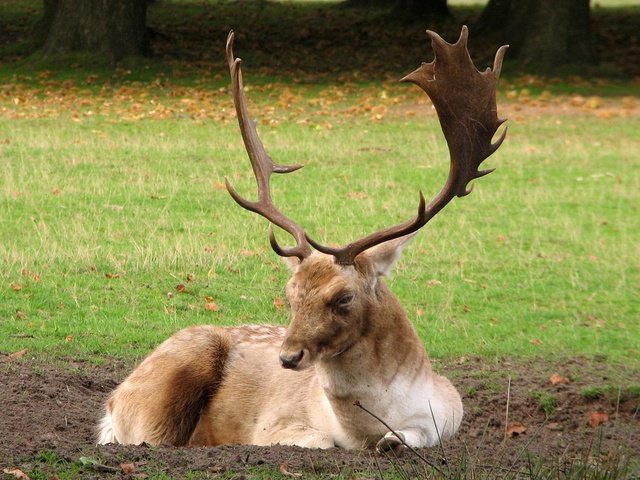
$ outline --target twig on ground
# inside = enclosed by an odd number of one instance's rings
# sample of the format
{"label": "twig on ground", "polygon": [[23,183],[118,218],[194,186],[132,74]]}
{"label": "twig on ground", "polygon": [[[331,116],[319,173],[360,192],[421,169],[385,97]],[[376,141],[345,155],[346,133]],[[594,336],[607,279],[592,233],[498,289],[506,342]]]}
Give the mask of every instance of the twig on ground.
{"label": "twig on ground", "polygon": [[357,399],[353,404],[368,414],[378,421],[388,429],[394,436],[400,440],[400,442],[425,463],[435,469],[438,473],[443,474],[443,472],[438,467],[425,457],[421,454],[414,448],[407,444],[404,439],[393,430],[385,421],[363,406]]}
{"label": "twig on ground", "polygon": [[506,444],[508,436],[509,413],[510,399],[511,380],[511,376],[509,376],[508,379],[507,394],[507,398],[505,416],[505,426],[504,433],[503,444]]}

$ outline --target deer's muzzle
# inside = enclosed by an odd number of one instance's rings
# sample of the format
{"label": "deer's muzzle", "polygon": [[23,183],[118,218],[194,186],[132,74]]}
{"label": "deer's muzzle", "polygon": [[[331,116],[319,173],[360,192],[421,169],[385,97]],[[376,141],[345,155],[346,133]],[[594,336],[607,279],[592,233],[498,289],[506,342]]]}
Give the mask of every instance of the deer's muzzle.
{"label": "deer's muzzle", "polygon": [[304,350],[300,350],[299,352],[293,354],[289,354],[282,351],[279,356],[282,367],[288,369],[296,369],[299,365],[304,355]]}

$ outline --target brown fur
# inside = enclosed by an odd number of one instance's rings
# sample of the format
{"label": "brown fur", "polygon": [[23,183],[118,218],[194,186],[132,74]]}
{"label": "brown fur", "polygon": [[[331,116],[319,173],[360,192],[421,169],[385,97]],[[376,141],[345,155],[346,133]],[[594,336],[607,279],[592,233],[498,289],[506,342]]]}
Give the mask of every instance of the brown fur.
{"label": "brown fur", "polygon": [[[315,253],[301,263],[293,262],[294,273],[286,288],[286,294],[291,306],[291,321],[286,331],[281,327],[258,325],[225,328],[208,326],[191,327],[177,333],[153,351],[112,394],[107,404],[107,415],[102,425],[101,442],[140,443],[182,445],[257,444],[266,445],[277,443],[326,448],[337,445],[349,448],[368,447],[379,444],[386,431],[382,424],[354,406],[356,400],[383,418],[391,419],[397,428],[421,426],[428,402],[436,402],[440,410],[450,408],[461,418],[462,410],[459,396],[447,380],[434,374],[421,342],[398,302],[378,275],[396,260],[407,239],[402,239],[372,249],[359,257],[355,266],[339,266],[327,255]],[[290,357],[300,352],[303,358],[291,369],[282,369],[278,356]],[[413,444],[420,445],[434,441],[420,429]],[[417,399],[414,384],[425,390],[424,401]],[[419,420],[411,420],[413,407],[423,411]],[[454,423],[445,437],[455,431],[460,418],[445,420]]]}

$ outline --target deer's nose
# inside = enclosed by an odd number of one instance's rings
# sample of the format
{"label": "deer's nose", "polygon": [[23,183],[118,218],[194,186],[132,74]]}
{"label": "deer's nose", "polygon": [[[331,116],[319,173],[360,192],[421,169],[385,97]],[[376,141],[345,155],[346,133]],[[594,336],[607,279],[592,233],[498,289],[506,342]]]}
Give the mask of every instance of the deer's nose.
{"label": "deer's nose", "polygon": [[297,368],[304,355],[304,351],[300,349],[300,351],[292,355],[281,352],[279,357],[282,367],[288,369],[293,369]]}

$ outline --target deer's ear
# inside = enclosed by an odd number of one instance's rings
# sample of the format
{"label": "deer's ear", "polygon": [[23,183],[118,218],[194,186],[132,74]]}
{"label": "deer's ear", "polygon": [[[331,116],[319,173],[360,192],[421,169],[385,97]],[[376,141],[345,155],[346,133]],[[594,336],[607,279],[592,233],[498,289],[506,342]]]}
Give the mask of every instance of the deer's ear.
{"label": "deer's ear", "polygon": [[370,262],[373,267],[374,271],[377,276],[385,276],[389,275],[393,267],[400,257],[404,249],[418,232],[415,232],[408,235],[382,243],[367,250],[361,254]]}
{"label": "deer's ear", "polygon": [[298,272],[297,271],[301,262],[300,259],[294,256],[295,257],[281,257],[292,273]]}

